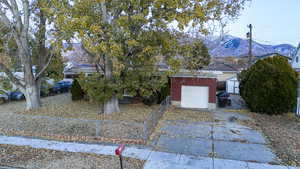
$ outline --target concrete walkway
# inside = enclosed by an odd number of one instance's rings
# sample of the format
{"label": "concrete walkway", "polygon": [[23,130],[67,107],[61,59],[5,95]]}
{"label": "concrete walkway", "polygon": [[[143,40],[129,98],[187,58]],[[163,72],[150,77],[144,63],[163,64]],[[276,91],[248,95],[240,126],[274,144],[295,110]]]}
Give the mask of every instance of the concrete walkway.
{"label": "concrete walkway", "polygon": [[176,153],[195,156],[209,157],[213,156],[217,158],[249,162],[268,163],[278,163],[277,157],[268,146],[268,143],[261,132],[253,130],[251,128],[241,125],[236,122],[237,119],[246,120],[250,118],[240,114],[221,111],[213,113],[216,122],[198,122],[176,121],[167,121],[160,129],[162,134],[160,136],[154,144],[155,147],[161,151],[172,153]]}
{"label": "concrete walkway", "polygon": [[[144,169],[300,169],[300,168],[287,167],[283,166],[278,166],[263,164],[222,159],[187,155],[175,153],[169,153],[154,151],[148,148],[128,147],[125,150],[123,155],[126,157],[130,157],[139,159],[143,160],[147,160]],[[69,142],[50,141],[46,140],[25,138],[21,137],[16,137],[0,136],[0,144],[4,144],[20,146],[28,146],[34,148],[38,148],[54,150],[72,152],[88,153],[102,155],[114,155],[114,151],[118,146],[101,145],[97,144],[88,144]]]}

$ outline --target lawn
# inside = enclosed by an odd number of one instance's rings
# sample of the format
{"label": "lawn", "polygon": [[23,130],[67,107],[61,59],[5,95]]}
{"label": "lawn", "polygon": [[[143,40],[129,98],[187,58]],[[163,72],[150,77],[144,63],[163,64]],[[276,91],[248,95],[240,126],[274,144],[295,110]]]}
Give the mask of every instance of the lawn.
{"label": "lawn", "polygon": [[43,107],[39,109],[30,111],[20,111],[17,113],[32,115],[39,115],[55,117],[71,118],[75,118],[91,120],[118,120],[127,121],[142,122],[146,119],[148,115],[153,109],[157,108],[157,106],[153,106],[149,107],[141,103],[137,104],[120,104],[120,108],[121,112],[119,113],[114,113],[110,115],[105,115],[100,113],[102,105],[94,102],[80,101],[73,102],[70,98],[71,98],[70,94],[63,94],[61,95],[54,96],[43,99]]}
{"label": "lawn", "polygon": [[[29,147],[5,145],[0,145],[0,165],[15,167],[20,167],[28,169],[75,169],[73,168],[82,169],[119,169],[119,158],[115,156],[94,155],[90,154],[80,153],[74,153],[58,151],[42,149],[34,149]],[[124,158],[124,169],[141,169],[145,162],[137,159],[130,158]]]}
{"label": "lawn", "polygon": [[294,113],[290,113],[282,115],[272,115],[274,116],[263,114],[253,113],[241,112],[245,113],[255,120],[241,121],[243,124],[262,131],[271,143],[273,149],[281,160],[283,164],[300,166],[300,118],[297,118]]}
{"label": "lawn", "polygon": [[[120,104],[121,113],[114,113],[110,115],[99,114],[102,105],[94,102],[79,101],[73,102],[70,98],[70,94],[62,94],[44,98],[42,100],[43,107],[36,110],[25,111],[25,101],[6,103],[8,104],[1,105],[0,114],[0,132],[5,134],[14,135],[24,135],[20,132],[24,131],[36,134],[43,134],[73,136],[84,136],[91,137],[98,136],[108,138],[133,139],[140,139],[144,138],[144,122],[147,118],[150,112],[159,107],[157,105],[149,107],[141,103],[137,104]],[[7,131],[5,129],[16,130],[12,132]]]}

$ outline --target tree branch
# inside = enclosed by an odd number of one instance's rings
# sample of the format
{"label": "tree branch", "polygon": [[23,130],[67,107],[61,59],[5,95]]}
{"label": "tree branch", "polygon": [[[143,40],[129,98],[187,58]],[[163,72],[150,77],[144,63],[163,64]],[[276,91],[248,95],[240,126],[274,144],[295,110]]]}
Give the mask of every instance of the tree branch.
{"label": "tree branch", "polygon": [[2,63],[0,63],[0,70],[3,70],[8,77],[14,84],[23,88],[25,88],[25,87],[18,78],[16,78],[12,72]]}
{"label": "tree branch", "polygon": [[44,66],[40,71],[40,72],[36,74],[35,79],[36,80],[38,80],[40,76],[44,73],[50,64],[53,58],[54,54],[55,53],[51,53],[51,55],[50,55],[48,60],[46,64]]}
{"label": "tree branch", "polygon": [[1,0],[0,2],[4,3],[12,12],[12,7],[11,6],[7,0]]}
{"label": "tree branch", "polygon": [[11,7],[10,9],[12,13],[14,18],[16,19],[16,25],[18,34],[19,33],[21,33],[22,29],[22,25],[23,25],[20,11],[19,10],[18,4],[17,4],[16,0],[10,0]]}
{"label": "tree branch", "polygon": [[7,28],[11,28],[12,25],[8,18],[3,10],[4,9],[0,9],[0,19],[3,24],[4,22],[4,24]]}
{"label": "tree branch", "polygon": [[[91,52],[87,49],[85,48],[83,44],[81,44],[81,47],[84,51],[85,52],[91,57],[93,58],[94,61],[96,57],[96,56],[97,55]],[[104,67],[100,64],[98,62],[100,61],[97,61],[98,59],[95,61],[96,63],[95,62],[96,68],[100,67],[100,69],[104,72],[105,71]]]}
{"label": "tree branch", "polygon": [[29,28],[30,16],[29,1],[27,0],[22,0],[23,4],[24,18],[24,22],[23,26],[24,26],[23,30],[23,34],[25,35],[29,34],[28,33]]}

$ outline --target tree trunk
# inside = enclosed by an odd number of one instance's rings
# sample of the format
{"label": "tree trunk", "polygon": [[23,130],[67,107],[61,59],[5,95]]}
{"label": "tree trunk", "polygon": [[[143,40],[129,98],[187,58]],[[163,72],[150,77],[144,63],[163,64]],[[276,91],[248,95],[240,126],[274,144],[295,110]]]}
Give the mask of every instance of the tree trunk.
{"label": "tree trunk", "polygon": [[[112,96],[112,98],[104,103],[104,109],[103,107],[104,114],[110,114],[118,112],[120,112],[118,98],[116,96]],[[109,57],[106,57],[105,60],[105,78],[111,80],[112,80],[112,66],[113,68],[112,62]]]}
{"label": "tree trunk", "polygon": [[35,85],[27,85],[25,90],[26,106],[26,110],[36,109],[40,107],[41,106],[40,101],[40,97],[39,90],[37,84]]}
{"label": "tree trunk", "polygon": [[40,99],[39,86],[37,82],[33,73],[31,59],[28,53],[29,49],[29,48],[26,43],[27,40],[24,37],[23,42],[23,47],[25,47],[20,50],[22,64],[24,65],[23,69],[24,73],[24,79],[25,85],[23,89],[22,89],[25,96],[26,102],[26,108],[27,110],[36,109],[40,107],[41,105]]}
{"label": "tree trunk", "polygon": [[[112,96],[112,98],[106,102],[104,104],[104,109],[103,107],[104,114],[110,114],[118,112],[120,112],[118,99],[116,96]],[[107,55],[103,58],[105,58],[105,78],[108,80],[112,80],[113,66],[113,64],[111,58]],[[101,4],[102,18],[104,22],[109,23],[109,20],[108,13],[107,13],[105,1],[104,0]]]}
{"label": "tree trunk", "polygon": [[107,114],[111,114],[116,112],[120,112],[118,98],[114,96],[109,100],[110,101],[105,102],[104,107],[104,113]]}

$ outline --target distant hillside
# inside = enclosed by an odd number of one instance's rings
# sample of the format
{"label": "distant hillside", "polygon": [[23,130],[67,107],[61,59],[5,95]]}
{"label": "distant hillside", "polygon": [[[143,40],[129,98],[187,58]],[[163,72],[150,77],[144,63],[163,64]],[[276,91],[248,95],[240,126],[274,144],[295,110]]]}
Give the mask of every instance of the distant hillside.
{"label": "distant hillside", "polygon": [[[236,37],[229,35],[227,35],[221,38],[205,38],[204,42],[210,50],[210,54],[214,57],[226,57],[230,56],[239,57],[248,56],[249,42],[247,39],[244,39]],[[253,41],[253,55],[257,56],[266,54],[271,53],[278,53],[282,55],[289,56],[291,56],[296,49],[295,47],[289,44],[271,45],[262,44],[257,42]]]}
{"label": "distant hillside", "polygon": [[[201,37],[201,39],[204,39],[204,42],[207,46],[212,57],[216,58],[224,58],[230,56],[236,57],[240,57],[247,56],[248,54],[249,43],[247,39],[238,38],[230,35],[227,35],[222,38],[208,37]],[[259,56],[271,53],[278,53],[282,55],[288,56],[292,56],[296,49],[294,46],[287,44],[273,45],[275,46],[269,45],[261,44],[257,42],[253,41],[253,53],[255,56]],[[82,49],[81,44],[77,43],[73,43],[73,50],[68,51],[63,53],[64,59],[65,57],[66,62],[86,64],[86,63],[90,63],[90,58],[88,57],[86,52]],[[182,38],[184,42],[188,43],[192,43],[196,39],[189,36],[185,36],[187,37]],[[64,44],[66,49],[68,44]]]}

